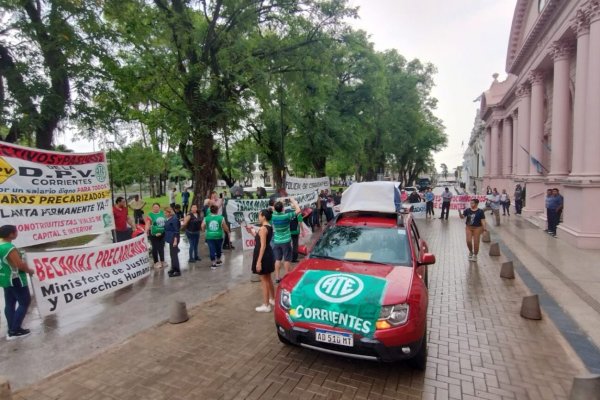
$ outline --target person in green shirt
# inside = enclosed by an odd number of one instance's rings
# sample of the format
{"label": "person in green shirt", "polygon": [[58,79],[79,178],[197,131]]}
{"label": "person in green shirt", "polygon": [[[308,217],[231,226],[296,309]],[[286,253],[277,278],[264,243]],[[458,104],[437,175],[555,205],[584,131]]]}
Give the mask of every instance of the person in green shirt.
{"label": "person in green shirt", "polygon": [[0,227],[0,286],[4,289],[5,305],[5,313],[8,327],[7,340],[12,340],[30,335],[30,330],[22,328],[22,323],[24,319],[31,300],[30,294],[27,285],[27,273],[33,274],[35,271],[27,266],[13,242],[19,234],[15,225],[5,225]]}
{"label": "person in green shirt", "polygon": [[225,231],[229,235],[229,229],[223,216],[219,214],[219,209],[217,205],[213,204],[209,207],[209,212],[202,222],[201,229],[206,232],[206,241],[208,245],[212,266],[211,264],[211,269],[215,269],[223,263],[221,259],[222,253],[222,245]]}
{"label": "person in green shirt", "polygon": [[164,252],[165,242],[164,236],[165,230],[165,224],[167,220],[164,213],[157,202],[152,205],[152,211],[148,213],[148,217],[146,219],[146,228],[145,226],[146,233],[149,237],[152,247],[152,254],[155,268],[161,268],[166,265]]}
{"label": "person in green shirt", "polygon": [[[274,231],[273,250],[275,257],[275,280],[277,284],[281,281],[279,272],[282,260],[284,263],[284,267],[286,274],[289,270],[292,258],[292,247],[291,243],[292,239],[290,228],[291,221],[297,217],[301,210],[296,200],[292,197],[280,198],[274,205],[274,212],[272,216],[271,222]],[[285,212],[283,201],[289,200],[294,210],[293,212]]]}

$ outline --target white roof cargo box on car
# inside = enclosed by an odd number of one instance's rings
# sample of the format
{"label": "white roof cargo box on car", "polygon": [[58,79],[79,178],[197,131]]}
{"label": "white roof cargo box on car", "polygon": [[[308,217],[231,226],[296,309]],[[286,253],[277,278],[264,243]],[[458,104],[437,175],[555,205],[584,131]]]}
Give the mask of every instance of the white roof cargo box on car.
{"label": "white roof cargo box on car", "polygon": [[340,205],[340,212],[345,213],[355,211],[361,211],[385,213],[396,213],[400,211],[400,194],[397,187],[391,182],[376,181],[376,182],[358,182],[351,185],[343,194]]}

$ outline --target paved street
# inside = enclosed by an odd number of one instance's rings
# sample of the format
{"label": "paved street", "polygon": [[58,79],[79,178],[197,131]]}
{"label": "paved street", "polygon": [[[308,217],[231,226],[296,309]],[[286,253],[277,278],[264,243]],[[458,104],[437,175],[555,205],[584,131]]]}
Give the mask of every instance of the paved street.
{"label": "paved street", "polygon": [[[503,258],[490,259],[485,243],[478,264],[469,264],[463,241],[463,226],[456,216],[447,221],[432,220],[419,222],[420,229],[438,258],[438,263],[430,269],[429,355],[427,372],[418,372],[403,364],[381,364],[340,358],[280,344],[276,336],[271,315],[256,314],[253,309],[259,298],[259,285],[248,283],[239,258],[220,273],[220,279],[229,281],[231,290],[190,310],[191,320],[181,325],[164,324],[147,329],[139,327],[142,332],[86,362],[19,391],[16,399],[284,399],[566,399],[574,376],[586,369],[549,318],[538,321],[524,320],[519,315],[521,298],[530,293],[519,278],[508,282],[499,278],[499,263]],[[158,317],[139,316],[154,308],[154,303],[142,290],[135,296],[122,296],[120,303],[110,299],[111,307],[103,310],[104,320],[112,320],[111,315],[119,315],[119,323],[96,325],[97,333],[88,332],[90,342],[126,322],[130,325]],[[161,295],[178,290],[187,297],[192,288],[161,279]],[[65,344],[56,351],[43,347],[44,357],[37,351],[37,358],[50,362],[67,351]],[[32,337],[17,343],[22,352],[49,334],[36,332],[41,338]],[[184,282],[204,279],[204,273],[189,271]],[[15,361],[18,352],[8,356]],[[72,334],[61,338],[70,341]],[[242,283],[233,284],[237,276]],[[5,342],[3,349],[14,344]],[[4,350],[3,359],[11,352]],[[5,372],[10,363],[2,365]],[[132,306],[135,312],[126,313]]]}

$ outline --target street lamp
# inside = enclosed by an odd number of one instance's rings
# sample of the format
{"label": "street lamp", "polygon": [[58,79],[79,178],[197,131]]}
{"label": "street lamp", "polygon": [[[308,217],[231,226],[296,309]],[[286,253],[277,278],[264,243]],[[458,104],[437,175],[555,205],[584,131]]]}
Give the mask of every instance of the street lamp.
{"label": "street lamp", "polygon": [[112,154],[112,149],[114,145],[114,142],[110,141],[106,141],[105,143],[108,147],[109,151],[109,178],[111,190],[111,201],[112,201],[111,205],[114,205],[114,200],[113,171],[112,167],[113,163]]}

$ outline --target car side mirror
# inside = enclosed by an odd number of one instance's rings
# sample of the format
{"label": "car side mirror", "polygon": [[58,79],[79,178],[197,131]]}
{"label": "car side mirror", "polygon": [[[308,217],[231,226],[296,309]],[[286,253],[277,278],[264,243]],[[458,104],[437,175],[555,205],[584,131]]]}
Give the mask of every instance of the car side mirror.
{"label": "car side mirror", "polygon": [[435,255],[431,253],[424,253],[421,258],[421,261],[418,263],[421,265],[428,265],[435,264],[436,260]]}

